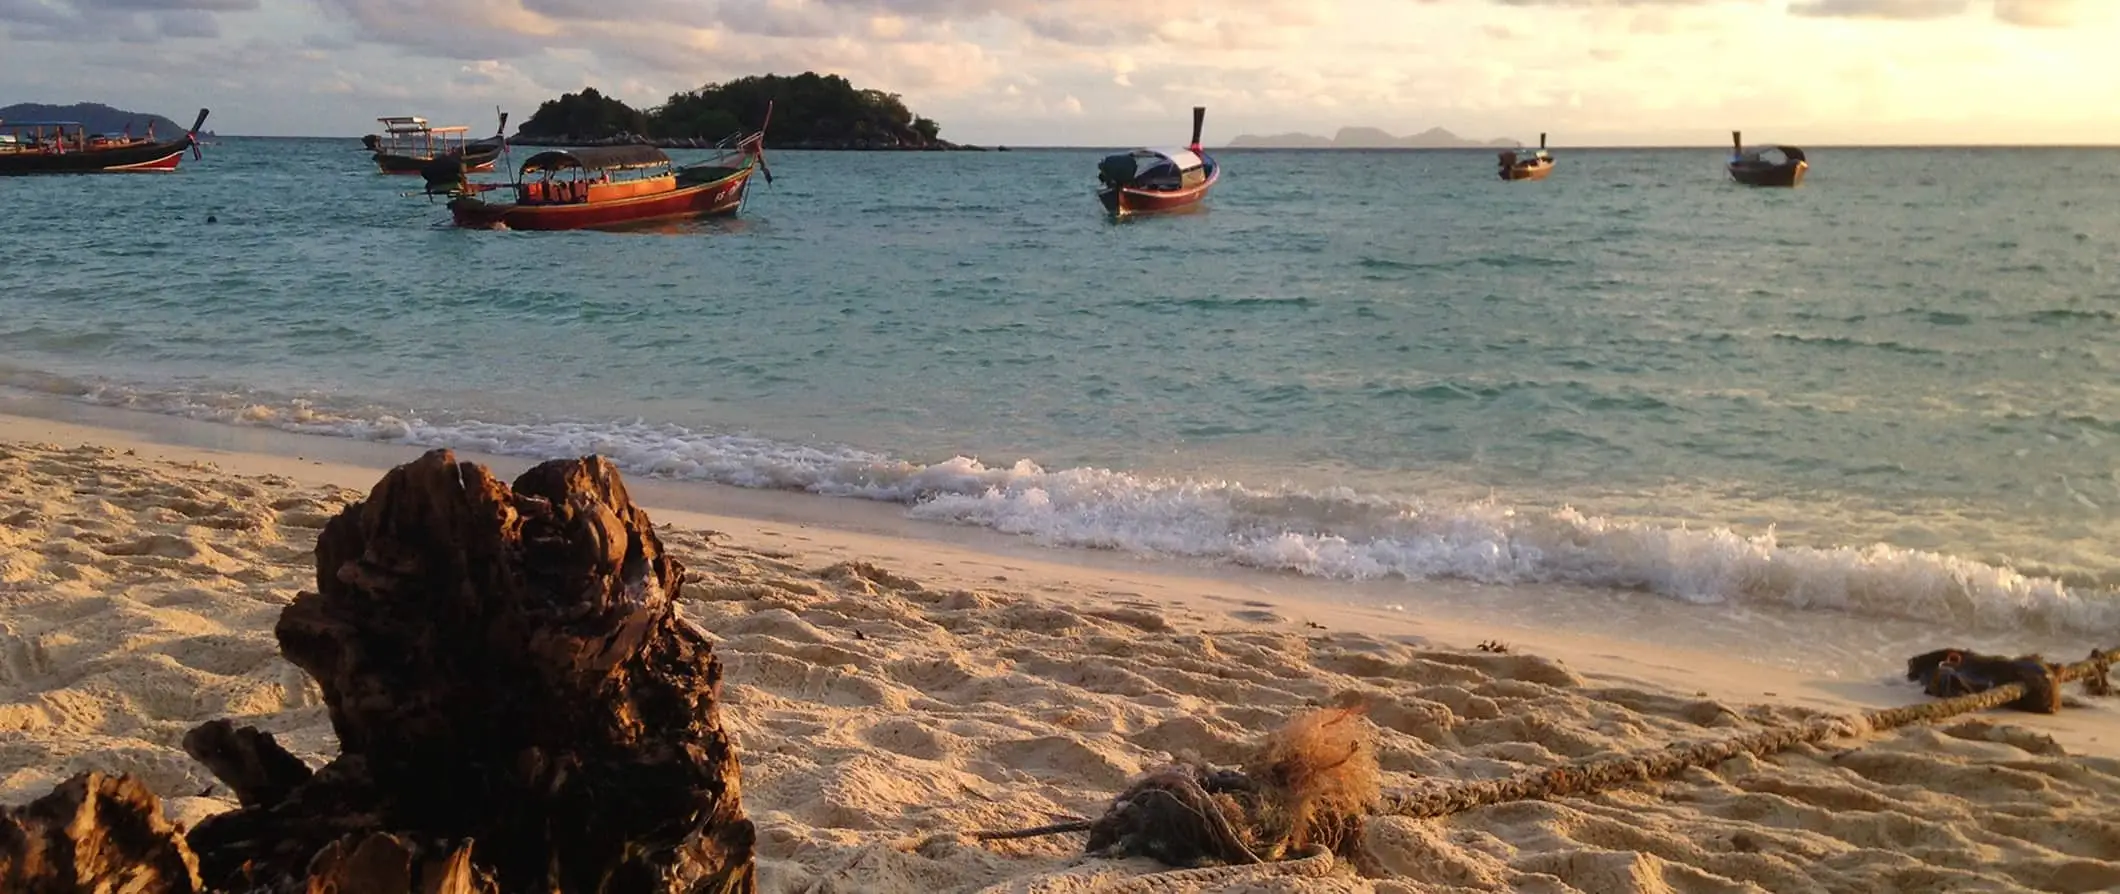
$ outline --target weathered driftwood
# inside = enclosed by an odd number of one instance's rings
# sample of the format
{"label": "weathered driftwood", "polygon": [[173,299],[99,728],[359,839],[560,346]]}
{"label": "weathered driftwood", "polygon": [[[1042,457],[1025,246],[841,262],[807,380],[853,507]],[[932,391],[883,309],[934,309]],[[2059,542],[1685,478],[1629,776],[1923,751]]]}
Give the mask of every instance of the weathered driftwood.
{"label": "weathered driftwood", "polygon": [[341,749],[337,758],[314,772],[265,733],[216,720],[190,731],[184,747],[233,790],[241,805],[176,838],[152,796],[135,781],[79,776],[0,825],[0,878],[9,892],[120,890],[136,894],[190,894],[194,891],[410,894],[751,894],[755,829],[741,811],[738,759],[720,721],[717,700],[722,669],[704,634],[674,611],[683,576],[609,464],[598,458],[542,463],[509,486],[442,450],[388,472],[368,497],[329,521],[317,542],[318,592],[302,594],[284,610],[275,629],[283,655],[318,681]]}
{"label": "weathered driftwood", "polygon": [[78,775],[56,786],[52,792],[21,806],[0,811],[0,890],[13,894],[75,894],[79,892],[140,892],[144,894],[192,894],[201,890],[196,862],[179,828],[164,819],[158,799],[138,779],[91,772]]}

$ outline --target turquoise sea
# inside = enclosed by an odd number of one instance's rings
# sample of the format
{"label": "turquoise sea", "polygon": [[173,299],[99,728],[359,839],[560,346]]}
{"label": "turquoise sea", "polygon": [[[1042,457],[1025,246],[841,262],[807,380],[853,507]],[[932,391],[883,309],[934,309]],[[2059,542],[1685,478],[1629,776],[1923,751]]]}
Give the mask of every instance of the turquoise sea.
{"label": "turquoise sea", "polygon": [[1827,610],[1977,631],[2031,630],[2092,639],[2120,629],[2120,190],[2117,150],[2096,149],[1816,149],[1804,188],[1755,191],[1727,180],[1722,149],[1567,151],[1550,181],[1502,184],[1488,152],[1219,152],[1227,174],[1203,213],[1113,224],[1092,198],[1098,149],[941,154],[771,153],[777,184],[757,183],[741,218],[628,233],[457,232],[410,180],[373,174],[356,140],[225,139],[174,175],[1,181],[0,384],[21,391],[249,426],[536,457],[602,452],[637,474],[900,503],[912,517],[994,529],[1040,542],[1350,579],[1565,584],[1744,609]]}

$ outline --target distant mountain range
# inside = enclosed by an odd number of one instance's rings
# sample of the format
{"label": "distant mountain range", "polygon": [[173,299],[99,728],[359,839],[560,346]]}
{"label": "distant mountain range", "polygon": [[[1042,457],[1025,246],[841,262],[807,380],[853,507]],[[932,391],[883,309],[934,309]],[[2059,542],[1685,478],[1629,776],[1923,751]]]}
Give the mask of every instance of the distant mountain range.
{"label": "distant mountain range", "polygon": [[1228,145],[1233,148],[1375,149],[1382,148],[1516,148],[1522,145],[1517,140],[1497,139],[1484,141],[1462,138],[1447,130],[1439,127],[1406,137],[1397,137],[1379,128],[1367,127],[1343,127],[1331,138],[1302,133],[1287,133],[1267,136],[1241,135],[1232,139]]}
{"label": "distant mountain range", "polygon": [[[122,110],[98,103],[82,103],[64,106],[34,103],[21,103],[0,108],[0,128],[11,122],[45,121],[79,122],[89,133],[122,133],[129,129],[134,136],[144,136],[151,121],[157,138],[167,140],[183,134],[186,126],[164,116]],[[211,137],[212,133],[206,130],[200,136]]]}

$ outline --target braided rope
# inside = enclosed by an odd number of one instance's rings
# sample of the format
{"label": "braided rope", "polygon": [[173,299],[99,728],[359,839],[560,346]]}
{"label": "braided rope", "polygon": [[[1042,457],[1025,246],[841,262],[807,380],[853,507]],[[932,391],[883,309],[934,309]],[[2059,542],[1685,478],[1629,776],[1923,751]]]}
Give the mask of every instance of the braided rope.
{"label": "braided rope", "polygon": [[[1710,766],[1742,754],[1763,756],[1802,744],[1816,744],[1836,737],[1861,735],[1998,707],[2017,701],[2030,691],[2025,684],[2012,682],[1977,693],[1931,702],[1814,719],[1796,724],[1769,728],[1722,740],[1675,744],[1657,752],[1577,762],[1496,779],[1459,782],[1421,792],[1386,793],[1381,814],[1430,819],[1507,801],[1549,799],[1592,793],[1630,783],[1668,777],[1695,766]],[[2114,652],[2094,652],[2089,660],[2055,668],[2055,685],[2079,679],[2100,681],[2117,657]]]}
{"label": "braided rope", "polygon": [[[1431,819],[1508,801],[1549,799],[1588,794],[1628,784],[1673,776],[1691,767],[1711,766],[1745,753],[1761,757],[1799,745],[1814,744],[1838,737],[1855,737],[2003,706],[2023,698],[2032,691],[2025,683],[2011,682],[1977,693],[1930,702],[1806,720],[1719,740],[1674,744],[1656,752],[1577,762],[1496,779],[1458,782],[1419,792],[1388,791],[1375,814]],[[1295,858],[1282,861],[1166,871],[1125,877],[1088,889],[1096,894],[1147,894],[1179,890],[1177,886],[1276,877],[1319,877],[1333,871],[1332,851],[1314,845]],[[2120,650],[2093,651],[2088,660],[2052,668],[2052,686],[2082,679],[2094,693],[2111,692],[2106,673],[2120,657]],[[991,840],[1083,831],[1089,823],[1067,822],[1027,830],[971,832],[976,839]],[[1026,880],[1019,879],[984,889],[979,894],[1004,894]],[[1029,880],[1053,880],[1073,874],[1062,871]]]}

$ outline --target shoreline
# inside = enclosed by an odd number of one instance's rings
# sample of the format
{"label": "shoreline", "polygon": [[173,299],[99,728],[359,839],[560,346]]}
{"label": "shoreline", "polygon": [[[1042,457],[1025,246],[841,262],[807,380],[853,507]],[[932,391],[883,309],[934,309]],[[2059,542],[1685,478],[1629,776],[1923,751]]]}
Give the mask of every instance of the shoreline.
{"label": "shoreline", "polygon": [[[1924,701],[1916,686],[1897,677],[1906,657],[1931,648],[1959,646],[2014,654],[2024,650],[1992,637],[1926,634],[1915,625],[1861,619],[1875,631],[1848,644],[1838,666],[1818,667],[1799,650],[1818,646],[1766,612],[1690,605],[1647,594],[1603,593],[1570,587],[1495,586],[1452,581],[1327,581],[1285,573],[1037,544],[997,531],[907,518],[901,506],[799,493],[633,476],[627,486],[660,526],[719,533],[748,548],[779,553],[810,568],[860,560],[916,574],[939,587],[1012,591],[1039,598],[1144,600],[1200,618],[1287,631],[1358,632],[1422,647],[1468,650],[1487,640],[1561,663],[1586,677],[1745,704],[1765,704],[1841,713]],[[147,463],[205,463],[245,476],[267,475],[366,492],[386,469],[426,452],[422,448],[248,428],[47,398],[0,396],[0,444],[41,443],[105,448]],[[2051,736],[2071,752],[2120,757],[2120,711],[2095,702],[2051,716],[2011,714],[2004,721]],[[537,461],[458,450],[458,457],[486,465],[507,480]],[[1821,629],[1846,624],[1822,611],[1798,619]],[[2081,655],[2054,653],[2047,660],[2076,661]]]}
{"label": "shoreline", "polygon": [[[1559,630],[1504,631],[1489,621],[1331,602],[1327,590],[1265,574],[1211,573],[1160,563],[923,533],[930,528],[835,500],[627,480],[684,576],[676,611],[702,633],[721,662],[720,715],[739,757],[743,810],[755,824],[759,894],[1077,894],[1167,867],[1150,860],[1086,858],[1079,834],[979,843],[970,830],[1023,828],[1103,813],[1130,782],[1173,761],[1229,766],[1250,760],[1263,734],[1322,707],[1350,709],[1385,790],[1415,800],[1461,783],[1542,777],[1567,764],[1672,754],[1673,747],[1775,736],[1860,705],[1924,703],[1910,686],[1805,677],[1678,645],[1653,648]],[[296,592],[315,588],[318,532],[417,449],[158,424],[136,430],[0,415],[0,804],[21,804],[82,771],[128,774],[161,798],[166,819],[188,828],[237,806],[234,795],[178,748],[189,730],[214,719],[262,730],[312,768],[340,753],[319,686],[283,658],[273,630]],[[1431,894],[1478,891],[2111,890],[2120,885],[2120,844],[2108,815],[2120,792],[2111,698],[2082,697],[2072,684],[2058,716],[1998,710],[1705,762],[1648,781],[1626,776],[1584,795],[1487,803],[1427,818],[1371,813],[1326,877],[1214,881],[1167,875],[1154,881],[1173,894]],[[1422,600],[1477,599],[1481,590],[1421,587]],[[505,479],[531,463],[501,458],[490,464]]]}

